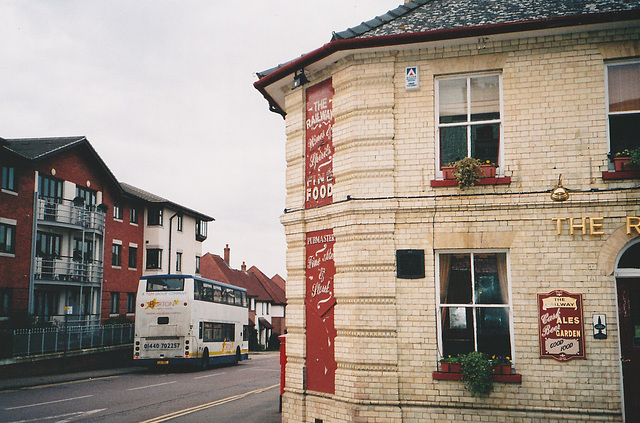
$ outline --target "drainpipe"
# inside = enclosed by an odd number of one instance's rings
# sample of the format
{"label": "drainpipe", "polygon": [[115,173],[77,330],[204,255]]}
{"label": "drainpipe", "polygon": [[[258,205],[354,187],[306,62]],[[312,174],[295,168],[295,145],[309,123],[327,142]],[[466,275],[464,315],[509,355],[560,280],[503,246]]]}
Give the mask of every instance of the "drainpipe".
{"label": "drainpipe", "polygon": [[178,216],[180,214],[177,212],[170,217],[169,222],[169,238],[168,259],[168,274],[171,274],[171,263],[172,259],[171,255],[172,247],[172,220]]}
{"label": "drainpipe", "polygon": [[[33,200],[34,198],[33,214],[31,248],[31,261],[29,283],[28,313],[33,316],[35,313],[35,301],[34,294],[36,258],[36,239],[38,226],[37,222],[39,209],[38,192],[39,191],[35,190]],[[38,177],[36,171],[36,182]]]}

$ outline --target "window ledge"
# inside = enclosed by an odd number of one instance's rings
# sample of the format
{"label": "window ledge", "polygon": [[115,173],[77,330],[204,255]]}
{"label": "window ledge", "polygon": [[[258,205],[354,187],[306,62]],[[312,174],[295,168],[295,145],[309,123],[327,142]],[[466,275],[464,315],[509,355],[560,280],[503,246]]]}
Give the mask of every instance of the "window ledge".
{"label": "window ledge", "polygon": [[[513,374],[505,374],[493,375],[491,379],[495,382],[506,383],[522,383],[522,375],[517,373]],[[447,380],[462,381],[463,377],[462,373],[455,373],[434,371],[432,374],[433,380]]]}
{"label": "window ledge", "polygon": [[[494,185],[511,184],[511,177],[507,176],[506,177],[484,178],[477,181],[475,185]],[[459,185],[456,179],[446,180],[430,180],[430,187],[451,187]]]}
{"label": "window ledge", "polygon": [[615,180],[636,179],[640,179],[640,171],[634,170],[632,171],[619,171],[615,172],[605,171],[602,172],[602,176],[603,180]]}

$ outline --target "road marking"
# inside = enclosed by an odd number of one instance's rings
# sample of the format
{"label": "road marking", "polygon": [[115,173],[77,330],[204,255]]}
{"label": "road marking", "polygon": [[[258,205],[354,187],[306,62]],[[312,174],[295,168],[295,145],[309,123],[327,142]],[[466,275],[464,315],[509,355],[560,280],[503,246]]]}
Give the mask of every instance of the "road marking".
{"label": "road marking", "polygon": [[75,412],[54,416],[40,417],[32,419],[7,422],[8,423],[23,423],[38,422],[57,419],[64,418],[64,420],[57,420],[56,423],[66,423],[70,422],[73,418],[78,417],[86,417],[103,411],[107,409],[105,408],[103,409],[97,409],[84,412]]}
{"label": "road marking", "polygon": [[194,381],[196,379],[206,378],[216,376],[218,376],[226,374],[227,373],[213,373],[215,374],[211,374],[202,376],[194,377]]}
{"label": "road marking", "polygon": [[170,381],[172,382],[167,382],[150,385],[139,387],[127,389],[130,391],[136,390],[149,388],[159,386],[166,385],[174,383],[176,383],[176,381]]}
{"label": "road marking", "polygon": [[32,390],[50,387],[87,382],[116,378],[121,377],[118,375],[114,375],[112,376],[108,376],[95,378],[91,378],[64,382],[59,382],[48,384],[39,385],[22,387],[14,389],[1,390],[0,392],[14,392],[22,390]]}
{"label": "road marking", "polygon": [[140,423],[158,423],[163,422],[188,415],[200,411],[237,400],[253,394],[257,394],[280,386],[280,384],[276,384],[271,386],[254,390],[241,394],[222,399],[208,403],[193,407],[171,413],[148,420]]}
{"label": "road marking", "polygon": [[39,406],[43,405],[47,405],[57,403],[75,400],[87,398],[94,396],[92,395],[86,395],[84,396],[76,397],[58,400],[45,402],[20,406],[5,408],[5,410],[13,410],[27,408]]}

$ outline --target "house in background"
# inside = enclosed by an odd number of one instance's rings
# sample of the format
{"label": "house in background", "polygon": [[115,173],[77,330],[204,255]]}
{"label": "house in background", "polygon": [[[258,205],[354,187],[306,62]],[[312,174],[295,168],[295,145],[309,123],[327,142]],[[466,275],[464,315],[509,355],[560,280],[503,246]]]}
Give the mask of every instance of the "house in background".
{"label": "house in background", "polygon": [[41,321],[66,321],[71,324],[93,324],[109,320],[133,319],[135,311],[135,298],[140,277],[147,274],[170,273],[198,274],[201,246],[207,235],[207,224],[213,218],[126,184],[120,184],[84,136],[49,138],[0,140],[0,160],[2,188],[0,192],[0,319],[6,320],[13,314],[29,314]]}
{"label": "house in background", "polygon": [[201,276],[247,289],[247,295],[249,299],[249,320],[248,324],[255,333],[258,344],[265,348],[269,348],[269,340],[273,334],[281,335],[286,332],[285,319],[286,297],[283,289],[277,284],[284,280],[278,274],[270,279],[253,265],[248,271],[244,262],[239,270],[229,267],[230,257],[230,249],[228,245],[224,248],[224,258],[211,253],[203,255],[201,261]]}
{"label": "house in background", "polygon": [[195,275],[200,273],[200,262],[202,253],[202,242],[207,239],[208,225],[214,218],[185,207],[161,197],[125,183],[120,184],[125,193],[143,204],[140,224],[144,225],[144,239],[143,258],[144,262],[143,275],[168,274],[180,274]]}

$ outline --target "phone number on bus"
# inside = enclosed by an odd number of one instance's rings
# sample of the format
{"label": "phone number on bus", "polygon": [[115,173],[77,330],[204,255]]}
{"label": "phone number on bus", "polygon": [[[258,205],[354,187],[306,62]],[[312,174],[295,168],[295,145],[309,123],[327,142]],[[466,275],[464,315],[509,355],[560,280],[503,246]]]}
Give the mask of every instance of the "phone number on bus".
{"label": "phone number on bus", "polygon": [[177,343],[147,343],[143,344],[143,348],[146,349],[176,349],[180,348],[180,343],[175,342]]}

